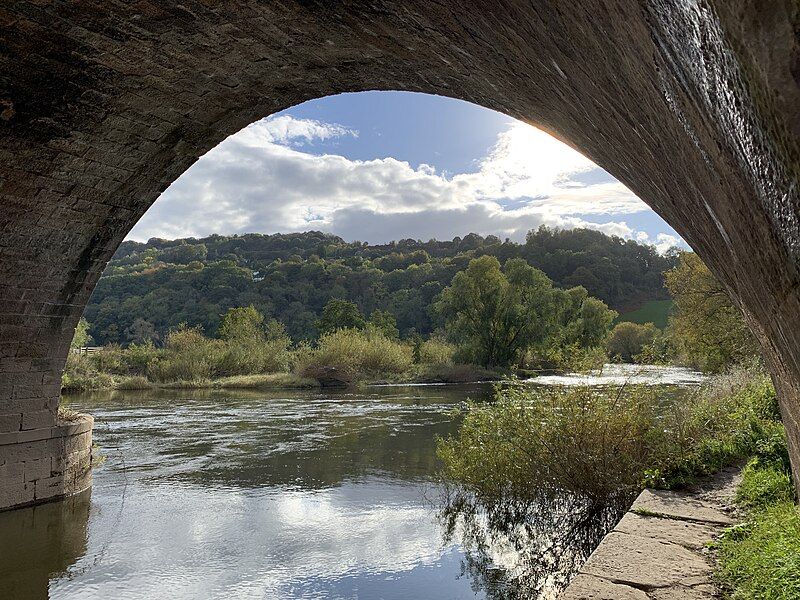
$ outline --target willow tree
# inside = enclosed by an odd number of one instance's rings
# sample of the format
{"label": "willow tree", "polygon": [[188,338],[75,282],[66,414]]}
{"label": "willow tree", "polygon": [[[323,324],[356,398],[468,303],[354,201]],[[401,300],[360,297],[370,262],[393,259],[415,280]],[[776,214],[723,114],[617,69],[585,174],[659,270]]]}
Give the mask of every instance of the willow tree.
{"label": "willow tree", "polygon": [[563,291],[554,288],[551,280],[541,271],[532,267],[523,259],[509,259],[502,269],[498,260],[490,256],[484,256],[470,261],[467,269],[456,274],[451,283],[442,293],[436,307],[445,319],[448,332],[462,345],[462,352],[468,360],[488,367],[506,367],[516,363],[524,349],[547,339],[558,326],[559,317],[565,307],[566,299]]}

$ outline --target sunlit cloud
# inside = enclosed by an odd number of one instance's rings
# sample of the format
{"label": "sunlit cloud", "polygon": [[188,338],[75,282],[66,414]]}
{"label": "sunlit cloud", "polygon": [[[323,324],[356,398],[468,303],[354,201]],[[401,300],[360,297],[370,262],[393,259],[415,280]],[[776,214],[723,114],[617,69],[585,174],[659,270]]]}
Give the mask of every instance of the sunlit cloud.
{"label": "sunlit cloud", "polygon": [[[565,228],[587,227],[628,238],[640,239],[641,233],[628,226],[623,217],[649,210],[633,193],[575,150],[537,129],[516,121],[500,134],[486,156],[476,162],[474,172],[443,174],[428,164],[415,165],[389,157],[358,161],[335,154],[312,153],[314,143],[358,136],[358,132],[342,125],[282,115],[256,122],[212,149],[167,189],[129,235],[131,239],[167,238],[253,232],[289,232],[316,229],[372,243],[402,238],[447,238],[472,232],[522,239],[527,231],[542,225]],[[673,240],[659,239],[653,241],[663,246]]]}

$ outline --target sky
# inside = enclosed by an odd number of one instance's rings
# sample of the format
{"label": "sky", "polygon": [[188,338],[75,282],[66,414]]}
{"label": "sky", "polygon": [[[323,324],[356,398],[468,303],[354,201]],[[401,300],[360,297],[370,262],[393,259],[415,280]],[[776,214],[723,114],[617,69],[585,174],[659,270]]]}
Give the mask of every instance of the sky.
{"label": "sky", "polygon": [[499,113],[462,101],[431,95],[403,92],[360,92],[312,100],[253,123],[206,153],[165,191],[132,230],[127,239],[202,237],[212,234],[281,233],[318,230],[337,234],[346,240],[379,243],[400,239],[448,239],[474,232],[519,241],[540,225],[563,228],[585,227],[655,245],[662,252],[675,245],[686,247],[675,231],[620,182],[579,153],[536,128]]}

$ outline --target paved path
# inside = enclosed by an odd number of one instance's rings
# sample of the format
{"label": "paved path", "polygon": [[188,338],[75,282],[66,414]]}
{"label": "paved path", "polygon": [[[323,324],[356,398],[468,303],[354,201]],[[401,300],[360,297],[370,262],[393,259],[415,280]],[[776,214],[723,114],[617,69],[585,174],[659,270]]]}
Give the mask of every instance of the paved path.
{"label": "paved path", "polygon": [[707,600],[718,597],[712,578],[713,566],[704,545],[733,522],[733,498],[741,469],[733,468],[722,471],[707,481],[683,492],[644,490],[612,532],[608,534],[586,562],[559,600]]}

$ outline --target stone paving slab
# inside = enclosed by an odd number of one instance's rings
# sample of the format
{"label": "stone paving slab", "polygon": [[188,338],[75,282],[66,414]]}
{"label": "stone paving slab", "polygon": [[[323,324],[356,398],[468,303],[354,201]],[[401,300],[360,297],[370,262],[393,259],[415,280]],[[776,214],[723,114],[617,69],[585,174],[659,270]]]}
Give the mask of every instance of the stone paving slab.
{"label": "stone paving slab", "polygon": [[686,493],[657,490],[644,490],[631,506],[632,512],[651,513],[687,521],[702,522],[727,526],[732,525],[734,521],[729,514],[725,513],[721,507],[716,507],[704,501],[697,499]]}
{"label": "stone paving slab", "polygon": [[701,550],[705,545],[717,532],[717,528],[711,525],[672,519],[667,519],[651,516],[644,516],[629,511],[613,530],[622,533],[657,539],[676,544],[692,550]]}
{"label": "stone paving slab", "polygon": [[713,565],[704,547],[727,526],[734,523],[732,500],[739,480],[738,469],[728,469],[692,489],[681,492],[647,490],[643,491],[620,522],[602,541],[561,596],[559,600],[708,600],[719,597],[712,578]]}

